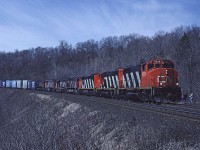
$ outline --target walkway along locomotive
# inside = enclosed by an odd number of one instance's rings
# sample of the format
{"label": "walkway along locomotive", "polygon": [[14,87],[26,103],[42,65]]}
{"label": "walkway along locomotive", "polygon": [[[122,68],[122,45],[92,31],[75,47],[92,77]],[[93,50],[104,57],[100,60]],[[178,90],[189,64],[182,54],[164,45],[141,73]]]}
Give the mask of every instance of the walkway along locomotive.
{"label": "walkway along locomotive", "polygon": [[120,68],[116,70],[102,73],[95,73],[89,76],[85,77],[72,78],[63,80],[56,79],[56,80],[35,81],[29,80],[6,80],[0,81],[0,87],[15,88],[32,89],[52,91],[83,94],[88,95],[101,96],[113,98],[119,98],[146,101],[154,101],[158,102],[167,101],[179,101],[181,98],[181,89],[178,84],[178,72],[174,68],[174,63],[169,60],[158,59],[154,60],[148,61],[142,64],[130,67],[124,68]]}

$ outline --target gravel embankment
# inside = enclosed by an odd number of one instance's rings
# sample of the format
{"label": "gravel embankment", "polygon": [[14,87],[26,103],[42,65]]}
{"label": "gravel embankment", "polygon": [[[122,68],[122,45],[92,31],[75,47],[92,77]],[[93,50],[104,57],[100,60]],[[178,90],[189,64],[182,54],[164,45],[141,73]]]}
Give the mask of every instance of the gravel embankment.
{"label": "gravel embankment", "polygon": [[200,149],[200,124],[182,119],[164,116],[159,114],[133,110],[124,108],[119,106],[107,105],[103,103],[95,102],[89,100],[106,101],[114,102],[114,100],[92,97],[59,93],[53,93],[38,91],[12,90],[13,89],[0,89],[0,150],[13,149],[36,149],[40,150],[61,149],[67,149],[71,150],[78,149],[100,149],[104,150],[117,149],[146,149],[150,150],[161,149]]}

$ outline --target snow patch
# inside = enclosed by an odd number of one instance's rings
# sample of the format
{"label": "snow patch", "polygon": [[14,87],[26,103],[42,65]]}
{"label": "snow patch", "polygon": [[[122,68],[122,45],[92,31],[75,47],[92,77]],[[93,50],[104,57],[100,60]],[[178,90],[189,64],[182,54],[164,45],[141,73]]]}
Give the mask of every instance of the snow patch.
{"label": "snow patch", "polygon": [[80,105],[75,103],[72,103],[68,105],[63,109],[63,114],[62,112],[61,117],[63,117],[67,115],[68,113],[72,113],[79,109],[81,106]]}
{"label": "snow patch", "polygon": [[92,138],[96,136],[96,135],[100,133],[104,126],[103,123],[98,123],[98,124],[94,126],[91,130],[91,136]]}
{"label": "snow patch", "polygon": [[36,96],[42,99],[49,100],[51,99],[50,95],[38,94],[36,94]]}
{"label": "snow patch", "polygon": [[44,100],[51,100],[51,96],[50,95],[40,94],[31,93],[28,95],[32,96],[36,96],[36,97],[41,99]]}
{"label": "snow patch", "polygon": [[93,112],[89,112],[88,116],[93,116],[99,112],[97,111],[91,111]]}
{"label": "snow patch", "polygon": [[64,103],[63,102],[59,102],[54,105],[57,107],[63,107],[64,105]]}

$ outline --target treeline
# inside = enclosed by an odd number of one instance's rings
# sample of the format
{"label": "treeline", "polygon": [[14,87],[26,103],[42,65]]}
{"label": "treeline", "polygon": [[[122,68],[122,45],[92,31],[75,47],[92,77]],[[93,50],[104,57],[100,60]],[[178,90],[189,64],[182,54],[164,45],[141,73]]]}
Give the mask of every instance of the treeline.
{"label": "treeline", "polygon": [[122,67],[139,64],[140,62],[155,58],[160,58],[169,59],[175,62],[176,69],[179,71],[180,77],[180,83],[184,93],[193,91],[197,97],[200,97],[200,91],[199,87],[200,80],[199,76],[200,72],[200,27],[192,26],[185,27],[181,26],[174,29],[170,32],[161,31],[157,33],[152,37],[143,36],[135,34],[131,34],[126,36],[120,36],[106,37],[99,41],[91,40],[79,43],[74,46],[65,41],[61,41],[57,47],[40,47],[24,50],[6,53],[7,52],[0,52],[0,79],[32,79],[36,80],[51,79],[62,79],[72,77],[86,76],[96,72],[101,72],[110,71]]}

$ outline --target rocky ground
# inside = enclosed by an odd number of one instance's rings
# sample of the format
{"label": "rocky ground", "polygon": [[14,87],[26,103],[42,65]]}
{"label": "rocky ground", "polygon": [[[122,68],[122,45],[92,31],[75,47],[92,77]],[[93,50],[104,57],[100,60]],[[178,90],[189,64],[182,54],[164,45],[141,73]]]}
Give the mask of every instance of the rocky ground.
{"label": "rocky ground", "polygon": [[104,150],[119,149],[153,150],[178,149],[200,149],[200,124],[182,119],[164,116],[159,114],[133,110],[124,108],[119,106],[108,105],[90,100],[105,101],[110,101],[114,102],[114,100],[92,97],[59,93],[53,93],[38,91],[15,90],[9,89],[0,89],[0,150],[14,149],[35,150],[48,150],[53,149],[58,150],[62,149],[71,150],[79,149],[88,150],[96,150],[100,149]]}

